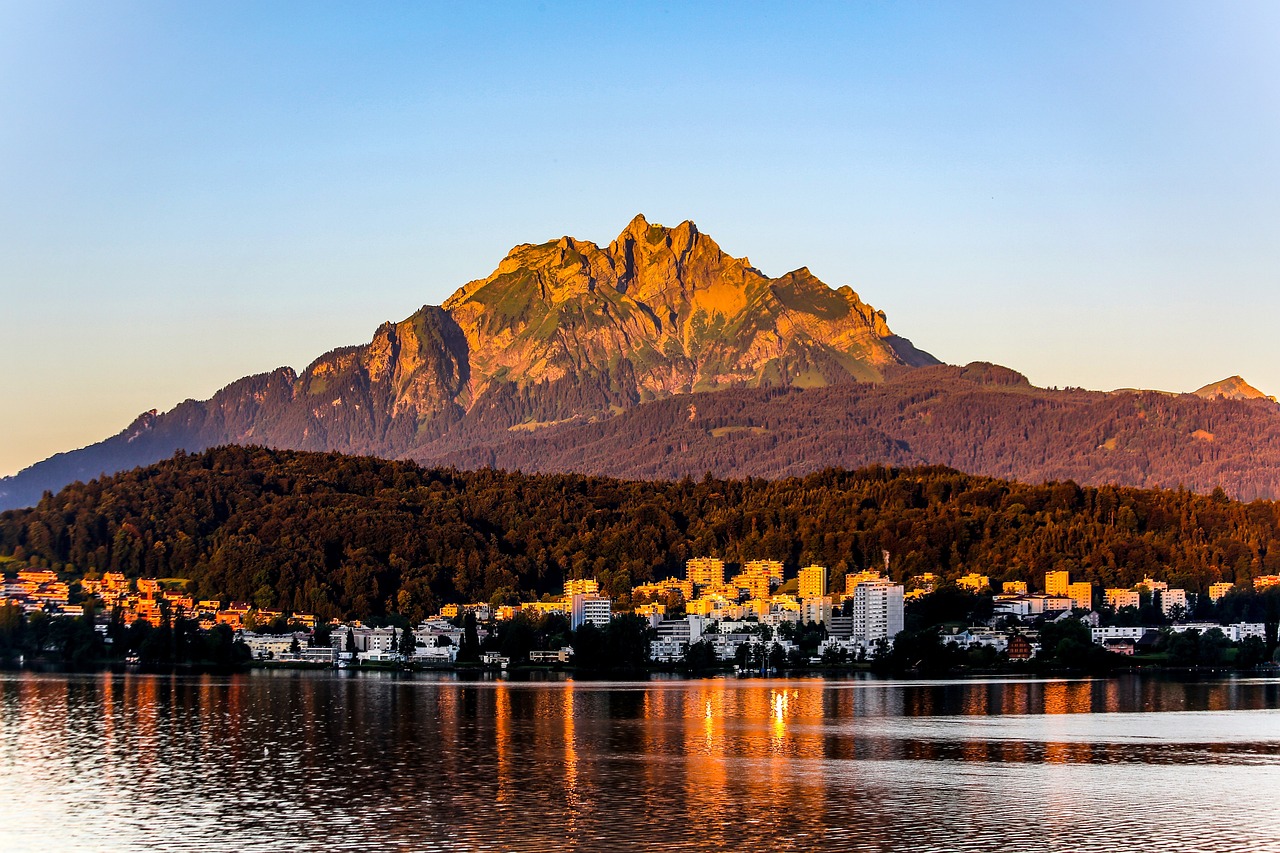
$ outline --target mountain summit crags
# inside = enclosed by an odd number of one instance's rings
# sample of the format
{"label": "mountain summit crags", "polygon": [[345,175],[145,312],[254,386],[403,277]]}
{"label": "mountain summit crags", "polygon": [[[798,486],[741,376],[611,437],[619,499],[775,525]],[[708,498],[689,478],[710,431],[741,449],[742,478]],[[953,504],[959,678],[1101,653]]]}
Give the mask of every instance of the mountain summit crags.
{"label": "mountain summit crags", "polygon": [[612,415],[644,402],[679,394],[742,387],[817,387],[882,380],[898,372],[939,362],[889,330],[884,314],[863,302],[849,286],[832,289],[803,268],[774,279],[726,252],[688,220],[670,229],[637,215],[607,248],[571,237],[514,247],[488,277],[467,283],[438,306],[424,306],[403,321],[380,325],[369,343],[330,351],[296,375],[289,367],[234,382],[207,401],[188,400],[167,413],[142,417],[121,434],[84,449],[53,457],[0,482],[0,508],[32,504],[44,490],[162,459],[179,449],[194,451],[224,443],[251,443],[283,448],[404,456],[446,439],[447,447],[477,432],[523,428]]}

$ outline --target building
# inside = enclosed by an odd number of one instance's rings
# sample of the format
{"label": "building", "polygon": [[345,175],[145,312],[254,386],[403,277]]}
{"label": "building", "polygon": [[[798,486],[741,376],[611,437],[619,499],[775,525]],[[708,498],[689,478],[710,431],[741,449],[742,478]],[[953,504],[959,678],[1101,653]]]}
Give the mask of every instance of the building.
{"label": "building", "polygon": [[1007,648],[1008,656],[1010,660],[1029,660],[1033,654],[1033,648],[1030,642],[1026,636],[1020,634],[1016,634],[1008,637]]}
{"label": "building", "polygon": [[1113,608],[1118,610],[1125,607],[1139,608],[1141,605],[1141,593],[1136,590],[1129,590],[1117,588],[1107,588],[1104,593],[1106,603]]}
{"label": "building", "polygon": [[1071,600],[1073,609],[1091,610],[1093,606],[1093,585],[1088,582],[1076,582],[1068,585],[1067,594]]}
{"label": "building", "polygon": [[827,624],[831,621],[833,612],[833,598],[826,596],[812,596],[801,600],[801,622]]}
{"label": "building", "polygon": [[828,637],[839,639],[850,639],[853,634],[853,616],[848,616],[833,614],[826,624]]}
{"label": "building", "polygon": [[653,660],[659,663],[670,663],[683,661],[690,645],[701,640],[704,624],[702,618],[697,616],[687,616],[683,619],[664,620],[656,626],[657,637],[651,642],[650,653]]}
{"label": "building", "polygon": [[999,615],[1013,616],[1024,618],[1072,610],[1072,600],[1064,595],[1035,594],[1027,595],[1002,595],[994,597],[994,614]]}
{"label": "building", "polygon": [[1260,592],[1269,588],[1280,586],[1280,575],[1263,575],[1255,578],[1253,582],[1254,590]]}
{"label": "building", "polygon": [[692,584],[703,587],[717,588],[723,586],[725,581],[724,566],[724,561],[717,558],[696,558],[686,561],[686,579]]}
{"label": "building", "polygon": [[1222,598],[1231,592],[1234,588],[1234,584],[1230,582],[1220,582],[1209,585],[1208,593],[1211,601],[1216,601]]}
{"label": "building", "polygon": [[532,663],[548,663],[552,664],[559,663],[564,664],[569,662],[573,654],[573,648],[568,646],[555,650],[533,650],[529,652],[529,661]]}
{"label": "building", "polygon": [[1145,633],[1150,628],[1139,626],[1112,626],[1108,627],[1096,627],[1091,630],[1093,644],[1105,645],[1112,641],[1126,640],[1134,642],[1142,638]]}
{"label": "building", "polygon": [[1067,596],[1070,583],[1070,576],[1068,571],[1053,571],[1045,573],[1045,593],[1051,595],[1058,595]]}
{"label": "building", "polygon": [[827,595],[828,579],[828,567],[817,565],[811,565],[801,569],[799,574],[798,597],[802,599],[823,596]]}
{"label": "building", "polygon": [[917,592],[921,594],[930,594],[936,591],[939,579],[936,573],[928,572],[909,578],[908,585],[912,588],[912,592]]}
{"label": "building", "polygon": [[849,596],[853,595],[858,583],[886,581],[889,580],[880,573],[872,571],[861,571],[856,573],[848,574],[845,577],[845,595]]}
{"label": "building", "polygon": [[607,626],[611,619],[611,600],[603,596],[592,594],[574,594],[571,600],[571,628],[575,630],[588,623],[600,627]]}
{"label": "building", "polygon": [[975,573],[969,573],[959,578],[956,583],[959,588],[967,590],[971,592],[977,593],[987,589],[990,585],[990,581],[988,576]]}
{"label": "building", "polygon": [[1181,607],[1185,614],[1187,607],[1187,598],[1185,590],[1174,588],[1167,588],[1166,584],[1166,588],[1155,593],[1156,599],[1158,604],[1166,615],[1171,614],[1175,608]]}
{"label": "building", "polygon": [[565,598],[570,598],[574,595],[579,594],[595,594],[599,592],[599,586],[597,581],[593,579],[575,579],[573,580],[566,580],[564,587],[564,594]]}
{"label": "building", "polygon": [[1169,630],[1174,633],[1180,633],[1191,630],[1195,630],[1203,634],[1211,630],[1218,629],[1231,642],[1238,643],[1247,638],[1252,637],[1265,640],[1265,623],[1246,623],[1242,622],[1230,625],[1221,625],[1214,623],[1190,623],[1170,626]]}
{"label": "building", "polygon": [[891,643],[904,626],[904,586],[887,581],[861,583],[854,590],[852,616],[853,620],[852,637],[865,645],[870,645],[882,639]]}
{"label": "building", "polygon": [[773,560],[756,560],[747,562],[741,572],[731,579],[730,585],[746,592],[749,599],[769,599],[771,592],[771,586],[774,581],[781,582],[782,574],[782,562]]}
{"label": "building", "polygon": [[1005,581],[1002,585],[1002,593],[1008,595],[1026,595],[1029,591],[1028,585],[1026,581]]}

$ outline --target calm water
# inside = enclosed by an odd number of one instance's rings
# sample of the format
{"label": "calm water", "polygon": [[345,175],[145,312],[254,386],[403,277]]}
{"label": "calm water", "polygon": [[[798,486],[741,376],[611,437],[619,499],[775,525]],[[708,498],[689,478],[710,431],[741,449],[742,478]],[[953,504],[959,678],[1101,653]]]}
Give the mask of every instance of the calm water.
{"label": "calm water", "polygon": [[0,673],[0,850],[597,850],[604,849],[977,851],[1006,850],[1112,851],[1117,850],[1280,851],[1280,680],[1258,678],[1186,684],[1159,680],[918,682],[789,680],[516,683],[351,674],[258,672],[239,676],[59,675]]}

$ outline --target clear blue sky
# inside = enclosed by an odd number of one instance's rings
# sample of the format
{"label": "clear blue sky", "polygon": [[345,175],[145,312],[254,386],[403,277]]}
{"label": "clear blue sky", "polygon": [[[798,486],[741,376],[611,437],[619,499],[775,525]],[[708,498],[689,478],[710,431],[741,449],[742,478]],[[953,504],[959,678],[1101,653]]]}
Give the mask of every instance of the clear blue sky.
{"label": "clear blue sky", "polygon": [[570,235],[607,243],[637,211],[668,225],[688,219],[772,276],[806,264],[829,285],[852,284],[901,333],[950,363],[989,359],[1024,371],[1036,384],[1188,390],[1237,372],[1272,394],[1280,388],[1280,2],[693,4],[524,4],[0,2],[0,310],[4,319],[0,399],[0,474],[117,432],[139,412],[209,395],[231,380],[286,364],[301,368],[329,348],[368,340],[379,321],[399,319],[493,269],[511,245]]}

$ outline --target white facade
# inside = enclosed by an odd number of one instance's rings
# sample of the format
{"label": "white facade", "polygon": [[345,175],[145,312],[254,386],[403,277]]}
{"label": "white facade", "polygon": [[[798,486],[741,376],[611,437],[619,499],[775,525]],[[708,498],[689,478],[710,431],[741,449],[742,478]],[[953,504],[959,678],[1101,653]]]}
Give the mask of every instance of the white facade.
{"label": "white facade", "polygon": [[611,600],[606,597],[589,594],[574,594],[571,601],[571,628],[575,630],[588,623],[601,627],[607,626],[611,620]]}
{"label": "white facade", "polygon": [[833,610],[833,601],[831,596],[815,596],[802,599],[801,605],[801,623],[829,623]]}
{"label": "white facade", "polygon": [[1093,643],[1101,645],[1110,640],[1139,640],[1151,628],[1139,626],[1112,626],[1110,627],[1094,627],[1091,632]]}
{"label": "white facade", "polygon": [[1172,611],[1174,607],[1181,607],[1185,611],[1187,604],[1187,597],[1184,589],[1168,588],[1157,591],[1158,600],[1163,612],[1167,615]]}
{"label": "white facade", "polygon": [[880,582],[859,583],[855,589],[853,599],[853,622],[852,639],[868,646],[882,639],[891,643],[896,635],[904,629],[904,586],[886,581]]}

